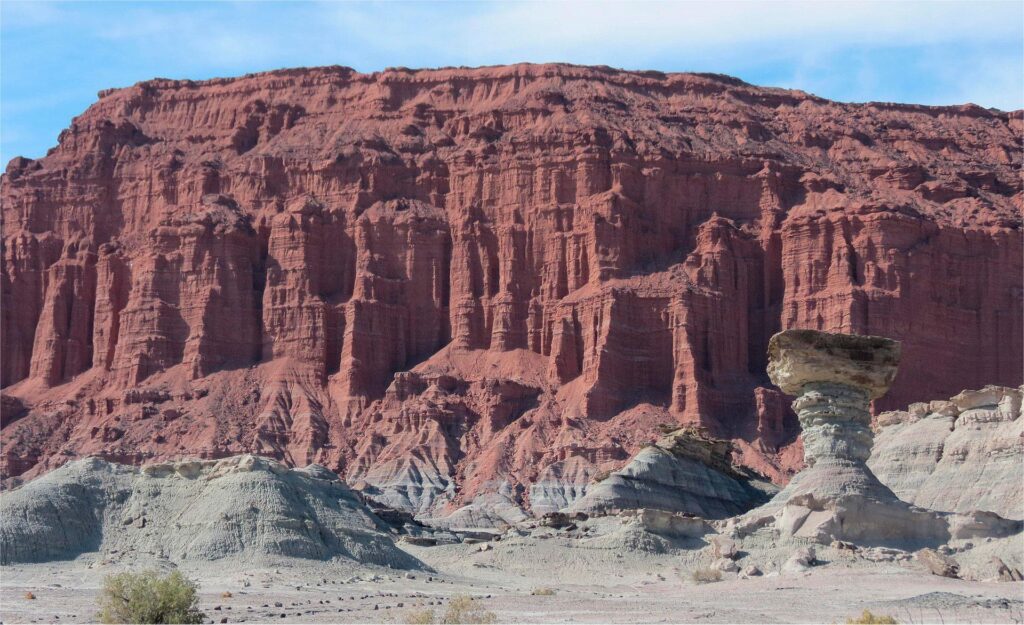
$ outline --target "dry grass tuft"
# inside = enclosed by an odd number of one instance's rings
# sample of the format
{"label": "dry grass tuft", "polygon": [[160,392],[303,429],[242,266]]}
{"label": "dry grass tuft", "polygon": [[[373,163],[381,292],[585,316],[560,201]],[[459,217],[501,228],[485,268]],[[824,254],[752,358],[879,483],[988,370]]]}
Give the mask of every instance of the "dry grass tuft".
{"label": "dry grass tuft", "polygon": [[33,593],[29,591],[24,593],[24,598],[27,600],[35,600],[36,598],[37,597]]}
{"label": "dry grass tuft", "polygon": [[899,622],[892,617],[887,615],[876,615],[866,609],[864,609],[860,617],[856,618],[847,619],[846,623],[849,625],[897,625]]}
{"label": "dry grass tuft", "polygon": [[407,612],[402,622],[414,625],[432,625],[435,621],[435,615],[433,610],[423,610],[421,611],[411,611]]}
{"label": "dry grass tuft", "polygon": [[496,622],[496,615],[476,605],[471,597],[462,595],[453,597],[450,601],[447,609],[440,617],[432,610],[411,611],[406,613],[402,622],[417,625],[489,625]]}
{"label": "dry grass tuft", "polygon": [[718,582],[722,580],[722,575],[721,571],[715,568],[707,567],[701,567],[691,572],[691,579],[696,583],[701,584]]}
{"label": "dry grass tuft", "polygon": [[532,590],[531,594],[537,596],[552,596],[556,594],[556,592],[554,589],[546,587],[539,587]]}

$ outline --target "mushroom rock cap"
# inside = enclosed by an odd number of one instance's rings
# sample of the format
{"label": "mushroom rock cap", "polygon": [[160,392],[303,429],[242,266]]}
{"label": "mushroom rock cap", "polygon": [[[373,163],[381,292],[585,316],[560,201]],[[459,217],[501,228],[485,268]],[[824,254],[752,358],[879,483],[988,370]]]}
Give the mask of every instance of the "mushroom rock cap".
{"label": "mushroom rock cap", "polygon": [[900,359],[900,342],[884,337],[829,333],[813,330],[787,330],[776,334],[770,340],[768,350],[769,361],[767,372],[772,382],[787,394],[799,395],[808,383],[833,383],[856,387],[867,391],[871,399],[881,397],[889,388],[895,376]]}

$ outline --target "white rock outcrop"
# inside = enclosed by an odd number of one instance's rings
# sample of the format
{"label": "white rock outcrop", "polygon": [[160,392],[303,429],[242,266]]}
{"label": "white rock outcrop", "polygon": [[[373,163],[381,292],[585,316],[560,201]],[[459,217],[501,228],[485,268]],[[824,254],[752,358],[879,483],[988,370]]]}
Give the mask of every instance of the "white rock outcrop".
{"label": "white rock outcrop", "polygon": [[868,465],[878,478],[902,499],[925,508],[950,512],[989,511],[1008,519],[1024,519],[1024,414],[1022,410],[1022,389],[992,386],[975,391],[964,391],[948,401],[912,404],[907,410],[883,413],[877,420],[879,428]]}

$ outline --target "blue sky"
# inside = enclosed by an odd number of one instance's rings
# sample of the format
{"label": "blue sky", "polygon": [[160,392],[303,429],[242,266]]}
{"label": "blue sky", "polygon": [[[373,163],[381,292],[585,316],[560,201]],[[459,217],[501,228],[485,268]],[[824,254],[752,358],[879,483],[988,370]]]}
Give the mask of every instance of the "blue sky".
{"label": "blue sky", "polygon": [[419,67],[558,61],[639,69],[728,73],[755,84],[796,88],[842,101],[891,101],[943,104],[973,103],[1006,110],[1024,108],[1024,1],[864,2],[465,2],[27,2],[0,0],[0,162],[16,156],[42,157],[71,119],[95,101],[97,91],[158,77],[203,79],[293,66],[346,65],[367,72],[394,66]]}

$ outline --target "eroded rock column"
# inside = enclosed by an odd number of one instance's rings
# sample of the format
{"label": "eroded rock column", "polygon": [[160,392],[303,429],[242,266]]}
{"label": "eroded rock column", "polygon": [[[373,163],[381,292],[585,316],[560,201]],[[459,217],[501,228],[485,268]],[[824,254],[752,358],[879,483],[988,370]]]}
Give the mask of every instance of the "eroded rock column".
{"label": "eroded rock column", "polygon": [[793,405],[801,423],[806,466],[811,468],[820,461],[841,460],[864,463],[870,455],[873,436],[871,428],[870,401],[885,394],[895,376],[900,357],[899,342],[880,337],[832,334],[809,330],[790,330],[774,335],[770,341],[768,373],[773,383],[788,394],[798,396]]}

